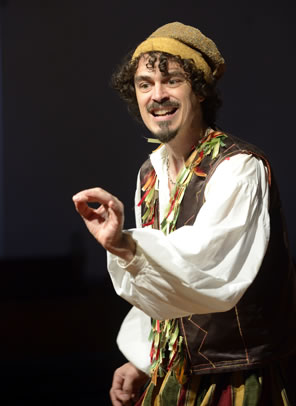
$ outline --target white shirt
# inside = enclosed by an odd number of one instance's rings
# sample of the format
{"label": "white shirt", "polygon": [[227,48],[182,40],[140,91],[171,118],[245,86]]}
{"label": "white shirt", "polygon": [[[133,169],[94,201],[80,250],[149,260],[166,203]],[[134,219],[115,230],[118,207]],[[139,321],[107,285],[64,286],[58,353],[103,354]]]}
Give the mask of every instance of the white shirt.
{"label": "white shirt", "polygon": [[[122,297],[136,307],[129,314],[123,323],[118,338],[118,345],[124,355],[140,369],[147,371],[149,363],[149,353],[150,345],[148,338],[150,327],[150,317],[161,319],[177,318],[191,314],[199,314],[226,311],[235,306],[256,276],[261,264],[268,245],[270,231],[268,207],[269,203],[269,190],[266,170],[262,161],[250,155],[239,154],[221,162],[205,188],[205,202],[201,208],[192,226],[184,226],[166,236],[159,230],[143,228],[128,230],[137,243],[137,253],[132,263],[125,265],[114,256],[108,253],[108,268],[116,292]],[[166,169],[166,150],[163,146],[151,155],[151,160],[158,178],[160,213],[160,221],[169,199],[168,179]],[[136,208],[137,225],[140,226],[140,208]],[[136,203],[139,201],[140,187],[138,179]]]}

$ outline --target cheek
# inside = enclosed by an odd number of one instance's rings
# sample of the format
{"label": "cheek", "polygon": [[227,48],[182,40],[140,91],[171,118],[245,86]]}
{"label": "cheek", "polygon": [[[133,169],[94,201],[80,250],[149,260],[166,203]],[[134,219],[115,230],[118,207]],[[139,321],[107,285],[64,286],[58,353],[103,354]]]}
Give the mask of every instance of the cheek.
{"label": "cheek", "polygon": [[140,104],[138,104],[140,115],[141,117],[143,122],[147,125],[149,118],[149,113],[147,111],[146,107]]}
{"label": "cheek", "polygon": [[142,94],[139,94],[137,91],[136,93],[136,97],[139,109],[141,112],[145,110],[145,100]]}
{"label": "cheek", "polygon": [[200,110],[200,103],[196,96],[192,96],[190,100],[190,108],[192,112],[196,113],[198,113],[196,112]]}
{"label": "cheek", "polygon": [[149,116],[147,109],[148,102],[147,102],[146,98],[142,97],[137,97],[138,105],[139,110],[143,120]]}
{"label": "cheek", "polygon": [[144,118],[147,117],[147,113],[148,115],[146,108],[142,105],[139,103],[138,105],[141,116],[144,121]]}

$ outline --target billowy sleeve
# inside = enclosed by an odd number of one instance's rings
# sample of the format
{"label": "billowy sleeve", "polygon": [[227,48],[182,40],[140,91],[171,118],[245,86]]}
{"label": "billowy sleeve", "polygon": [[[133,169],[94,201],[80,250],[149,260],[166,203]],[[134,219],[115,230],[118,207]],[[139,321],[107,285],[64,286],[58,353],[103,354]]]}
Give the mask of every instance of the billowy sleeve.
{"label": "billowy sleeve", "polygon": [[146,229],[133,229],[128,231],[137,243],[137,252],[131,263],[127,264],[108,253],[108,268],[115,290],[119,295],[149,316],[158,319],[167,319],[181,317],[187,315],[226,311],[235,306],[257,274],[267,248],[270,230],[268,209],[269,199],[269,190],[266,169],[262,161],[250,155],[240,154],[223,161],[218,167],[209,181],[205,191],[205,201],[192,226],[184,226],[166,236],[160,230]]}
{"label": "billowy sleeve", "polygon": [[128,360],[134,364],[137,368],[149,375],[150,362],[150,358],[149,356],[151,347],[151,343],[148,339],[151,328],[151,318],[144,313],[139,309],[133,306],[123,321],[117,337],[117,344],[120,350]]}

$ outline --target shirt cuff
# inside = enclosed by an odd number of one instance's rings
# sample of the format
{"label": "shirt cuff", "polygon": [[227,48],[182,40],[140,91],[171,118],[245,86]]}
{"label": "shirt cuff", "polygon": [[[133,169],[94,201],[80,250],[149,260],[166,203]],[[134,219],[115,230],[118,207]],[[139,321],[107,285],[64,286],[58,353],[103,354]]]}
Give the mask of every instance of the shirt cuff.
{"label": "shirt cuff", "polygon": [[147,261],[144,255],[138,246],[137,246],[135,255],[134,256],[131,261],[128,262],[118,257],[117,258],[117,263],[119,267],[127,271],[133,275],[135,277],[138,273],[140,270],[144,268],[147,262]]}

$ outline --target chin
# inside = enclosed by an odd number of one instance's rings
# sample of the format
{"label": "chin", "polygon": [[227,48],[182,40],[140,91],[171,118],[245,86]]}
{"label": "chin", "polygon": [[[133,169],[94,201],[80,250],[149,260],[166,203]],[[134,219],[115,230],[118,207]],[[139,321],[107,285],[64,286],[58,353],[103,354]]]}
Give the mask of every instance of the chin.
{"label": "chin", "polygon": [[156,138],[163,143],[167,143],[175,138],[178,133],[178,129],[172,130],[173,129],[168,129],[162,131],[152,132],[155,137]]}

